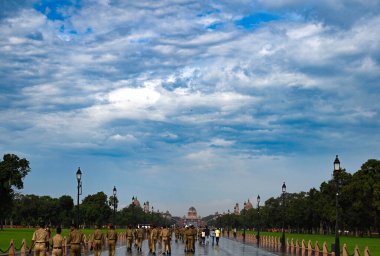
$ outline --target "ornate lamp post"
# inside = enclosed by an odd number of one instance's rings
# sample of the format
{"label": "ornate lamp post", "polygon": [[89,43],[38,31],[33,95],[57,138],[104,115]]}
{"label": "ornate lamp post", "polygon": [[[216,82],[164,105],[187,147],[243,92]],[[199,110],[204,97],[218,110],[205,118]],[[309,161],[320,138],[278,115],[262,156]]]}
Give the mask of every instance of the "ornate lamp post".
{"label": "ornate lamp post", "polygon": [[115,186],[114,185],[113,192],[113,226],[115,226],[115,222],[116,206],[116,198],[117,190]]}
{"label": "ornate lamp post", "polygon": [[335,256],[340,256],[340,247],[339,228],[339,210],[338,212],[339,204],[338,200],[339,194],[339,180],[340,166],[340,162],[337,154],[336,157],[334,161],[334,177],[336,188],[336,195],[335,199],[336,203],[336,215],[335,234]]}
{"label": "ornate lamp post", "polygon": [[243,243],[245,243],[246,231],[245,214],[246,216],[246,204],[247,206],[246,202],[244,202],[243,215]]}
{"label": "ornate lamp post", "polygon": [[76,173],[77,183],[77,224],[79,228],[79,215],[80,217],[79,208],[79,197],[82,193],[82,184],[81,179],[82,173],[80,169],[80,167],[78,167],[78,169]]}
{"label": "ornate lamp post", "polygon": [[283,251],[285,251],[286,247],[285,249],[285,232],[284,228],[285,216],[285,200],[286,186],[285,182],[283,182],[282,189],[282,200],[283,216],[282,229],[281,246]]}
{"label": "ornate lamp post", "polygon": [[257,244],[259,247],[260,241],[260,197],[258,194],[257,199],[257,203],[258,219],[258,225],[257,238],[256,236],[257,240]]}

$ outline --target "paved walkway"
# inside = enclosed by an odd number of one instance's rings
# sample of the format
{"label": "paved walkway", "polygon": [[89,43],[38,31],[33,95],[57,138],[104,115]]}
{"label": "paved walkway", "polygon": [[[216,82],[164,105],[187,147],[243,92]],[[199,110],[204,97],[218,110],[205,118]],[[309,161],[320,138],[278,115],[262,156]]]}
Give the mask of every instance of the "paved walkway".
{"label": "paved walkway", "polygon": [[[243,244],[238,241],[225,238],[220,238],[219,246],[208,244],[210,245],[200,245],[197,241],[195,249],[195,253],[184,253],[184,244],[181,242],[176,243],[172,241],[172,256],[179,256],[183,255],[190,256],[194,255],[199,256],[203,255],[216,256],[268,256],[279,255],[261,249],[254,245]],[[147,240],[144,240],[142,252],[137,252],[136,248],[132,248],[132,252],[126,252],[126,248],[127,247],[123,246],[116,248],[116,256],[125,256],[150,255],[148,248]],[[156,255],[162,255],[161,248],[157,245],[157,251]],[[108,252],[106,250],[101,254],[104,256],[108,256]]]}

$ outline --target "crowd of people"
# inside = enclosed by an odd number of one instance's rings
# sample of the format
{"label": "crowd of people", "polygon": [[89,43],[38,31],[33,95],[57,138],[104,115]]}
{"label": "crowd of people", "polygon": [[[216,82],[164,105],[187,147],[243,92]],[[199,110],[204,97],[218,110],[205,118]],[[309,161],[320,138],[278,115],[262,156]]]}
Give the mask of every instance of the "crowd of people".
{"label": "crowd of people", "polygon": [[[136,227],[128,226],[125,233],[127,254],[133,250],[142,251],[142,243],[147,240],[150,255],[156,255],[158,247],[163,255],[171,255],[171,244],[174,236],[174,243],[184,243],[184,252],[195,252],[195,244],[197,240],[200,245],[219,245],[219,239],[222,231],[218,228],[200,227],[196,227],[192,225],[188,225],[181,227],[176,227],[166,226],[158,227],[154,226],[142,227],[143,226]],[[33,235],[29,255],[34,247],[34,256],[46,256],[46,252],[52,249],[52,256],[62,256],[63,248],[63,238],[61,234],[61,228],[57,228],[54,236],[50,237],[50,230],[44,229],[42,223]],[[104,234],[99,225],[95,225],[95,229],[91,237],[91,248],[94,252],[94,256],[100,256],[106,239],[108,243],[109,256],[115,256],[115,246],[118,238],[118,234],[113,226],[109,225],[107,232]],[[74,225],[72,225],[67,242],[70,246],[70,256],[81,256],[81,245],[84,241],[84,234]]]}

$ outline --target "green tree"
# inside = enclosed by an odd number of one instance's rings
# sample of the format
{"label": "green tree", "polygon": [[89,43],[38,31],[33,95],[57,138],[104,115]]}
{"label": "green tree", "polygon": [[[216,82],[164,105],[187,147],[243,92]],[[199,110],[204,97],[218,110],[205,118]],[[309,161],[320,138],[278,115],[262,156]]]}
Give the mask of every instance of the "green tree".
{"label": "green tree", "polygon": [[101,224],[99,225],[105,224],[107,223],[112,213],[112,212],[108,204],[108,200],[107,195],[103,192],[97,192],[99,193],[93,195],[89,195],[83,199],[82,203],[80,207],[81,211],[81,215],[82,215],[84,219],[84,223],[86,223],[92,226],[96,224]]}
{"label": "green tree", "polygon": [[23,189],[23,180],[30,170],[29,163],[26,159],[20,159],[17,155],[11,154],[5,154],[2,161],[0,163],[0,225],[3,230],[3,222],[6,216],[11,214],[15,193],[14,189]]}

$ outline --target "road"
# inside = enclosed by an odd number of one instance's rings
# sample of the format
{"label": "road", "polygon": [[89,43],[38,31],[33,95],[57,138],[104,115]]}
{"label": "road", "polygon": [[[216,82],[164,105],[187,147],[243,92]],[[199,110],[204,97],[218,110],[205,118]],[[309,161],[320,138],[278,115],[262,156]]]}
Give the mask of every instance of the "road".
{"label": "road", "polygon": [[[261,249],[254,245],[243,244],[235,240],[225,238],[221,238],[218,246],[209,244],[207,245],[200,245],[196,242],[195,253],[184,253],[184,244],[181,242],[176,243],[172,241],[172,256],[179,256],[184,255],[189,256],[193,255],[200,256],[204,255],[213,256],[268,256],[279,255]],[[153,254],[149,254],[147,240],[144,240],[142,252],[138,252],[134,247],[131,252],[126,252],[126,246],[121,246],[116,249],[116,256],[133,256],[142,255],[147,256]],[[157,245],[157,251],[156,255],[162,255],[161,248]],[[101,255],[108,255],[108,251],[104,251]]]}

